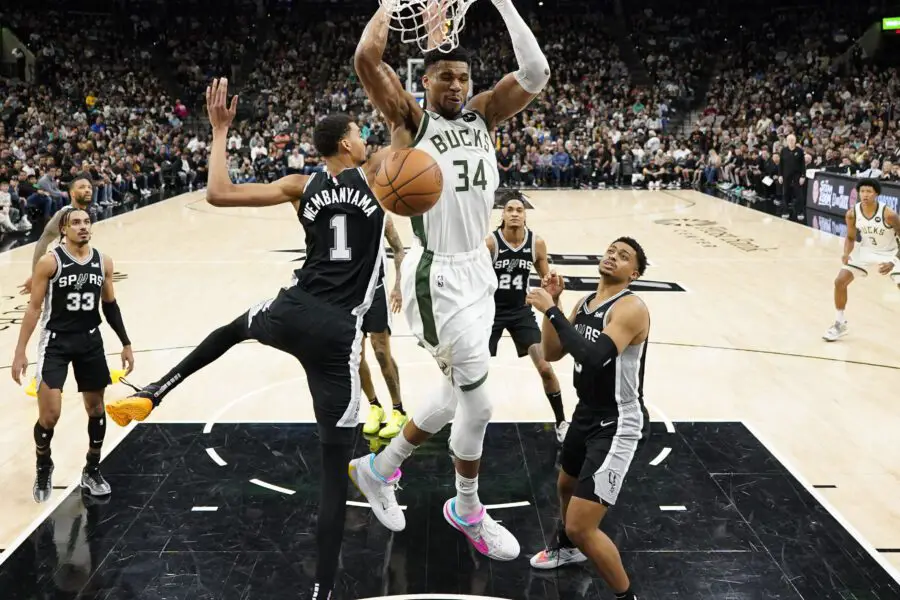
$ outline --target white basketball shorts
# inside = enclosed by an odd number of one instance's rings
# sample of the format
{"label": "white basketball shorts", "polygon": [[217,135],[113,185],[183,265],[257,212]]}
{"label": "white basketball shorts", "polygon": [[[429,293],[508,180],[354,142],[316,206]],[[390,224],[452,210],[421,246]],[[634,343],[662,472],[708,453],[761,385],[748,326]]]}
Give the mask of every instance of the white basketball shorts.
{"label": "white basketball shorts", "polygon": [[430,352],[453,384],[463,389],[473,389],[485,381],[490,360],[489,342],[494,316],[494,293],[498,285],[487,247],[460,254],[436,254],[416,245],[408,252],[401,266],[401,282],[403,298],[403,310],[411,330],[422,346]]}
{"label": "white basketball shorts", "polygon": [[881,264],[889,262],[893,263],[893,268],[890,274],[891,279],[896,283],[900,284],[900,258],[895,253],[885,252],[878,252],[870,248],[857,245],[851,253],[848,264],[843,266],[844,269],[849,271],[858,277],[866,277],[870,274],[878,274],[878,270]]}

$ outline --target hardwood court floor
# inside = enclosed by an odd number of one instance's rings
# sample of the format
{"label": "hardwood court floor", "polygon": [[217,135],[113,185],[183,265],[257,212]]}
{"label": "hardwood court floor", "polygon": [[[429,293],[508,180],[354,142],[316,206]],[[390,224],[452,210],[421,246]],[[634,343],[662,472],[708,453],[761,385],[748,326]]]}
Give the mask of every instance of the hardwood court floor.
{"label": "hardwood court floor", "polygon": [[[655,421],[741,421],[802,481],[821,488],[815,491],[868,546],[887,550],[900,548],[900,463],[895,431],[900,329],[900,292],[885,278],[875,276],[852,284],[847,314],[852,334],[832,345],[820,338],[833,319],[832,282],[838,269],[841,239],[691,191],[529,191],[528,224],[545,239],[557,268],[585,290],[565,292],[566,310],[591,287],[598,255],[618,235],[632,235],[644,245],[651,260],[644,287],[657,290],[643,294],[653,317],[644,391]],[[132,382],[145,383],[163,374],[207,334],[286,284],[303,251],[302,234],[289,208],[217,209],[207,205],[199,191],[99,223],[94,228],[94,245],[113,257],[118,272],[117,293],[137,356]],[[247,342],[183,384],[152,416],[153,423],[263,422],[284,423],[313,420],[302,370],[287,355]],[[44,507],[32,503],[34,402],[8,376],[19,327],[15,324],[0,330],[0,391],[5,415],[0,426],[0,477],[6,489],[0,499],[0,548],[11,548],[36,518],[54,507],[66,492],[60,488]],[[516,360],[510,340],[503,340],[487,384],[496,402],[496,420],[508,422],[546,421],[551,417],[536,373],[527,361]],[[56,485],[65,487],[77,480],[86,450],[86,418],[71,375],[66,386],[62,417],[53,442]],[[416,346],[401,315],[394,319],[393,349],[400,371],[405,405],[412,409],[438,372],[428,354]],[[0,311],[8,321],[25,302],[15,289],[28,273],[32,245],[0,255]],[[557,364],[568,413],[574,407],[569,358]],[[102,327],[111,366],[117,366],[118,342],[106,326]],[[109,452],[128,432],[110,423],[105,450]],[[400,234],[408,245],[413,238],[406,219],[397,219]],[[881,558],[900,567],[900,554],[881,552]],[[128,390],[119,384],[108,391],[110,398],[124,395]],[[375,376],[380,397],[388,397],[379,375]],[[28,357],[35,360],[34,337]]]}

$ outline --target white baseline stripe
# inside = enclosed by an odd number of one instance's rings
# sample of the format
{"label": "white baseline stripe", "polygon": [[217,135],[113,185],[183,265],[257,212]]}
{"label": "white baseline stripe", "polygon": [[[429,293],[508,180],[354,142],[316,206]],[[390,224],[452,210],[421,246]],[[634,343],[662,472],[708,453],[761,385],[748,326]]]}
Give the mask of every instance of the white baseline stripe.
{"label": "white baseline stripe", "polygon": [[[33,532],[60,506],[65,499],[69,497],[76,487],[80,485],[80,472],[76,477],[76,481],[69,485],[57,499],[48,503],[47,507],[0,555],[0,566],[12,555],[14,550],[30,537]],[[125,429],[124,434],[117,440],[106,445],[103,449],[105,455],[108,456],[127,436],[138,425],[138,421],[132,421]]]}
{"label": "white baseline stripe", "polygon": [[685,511],[688,509],[683,505],[660,505],[660,511]]}
{"label": "white baseline stripe", "polygon": [[803,486],[846,530],[894,580],[900,583],[900,572],[878,552],[872,544],[862,536],[856,528],[852,526],[840,512],[801,475],[800,471],[794,468],[775,448],[765,440],[753,426],[746,422],[741,422],[757,439]]}
{"label": "white baseline stripe", "polygon": [[215,506],[192,506],[192,512],[216,512],[219,508]]}
{"label": "white baseline stripe", "polygon": [[652,466],[657,466],[663,462],[668,456],[671,452],[672,449],[670,447],[666,447],[652,460],[648,463]]}
{"label": "white baseline stripe", "polygon": [[292,495],[295,494],[295,491],[285,488],[254,478],[250,480],[250,482],[261,487],[262,487],[288,495]]}
{"label": "white baseline stripe", "polygon": [[206,452],[215,463],[220,466],[226,466],[227,462],[223,459],[220,456],[215,449],[210,447],[211,448],[206,448]]}

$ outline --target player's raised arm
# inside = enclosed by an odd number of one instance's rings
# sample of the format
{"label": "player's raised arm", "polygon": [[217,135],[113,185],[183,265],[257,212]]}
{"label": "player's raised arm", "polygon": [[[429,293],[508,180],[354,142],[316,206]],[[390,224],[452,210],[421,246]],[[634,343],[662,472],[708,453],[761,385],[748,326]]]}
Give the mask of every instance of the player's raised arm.
{"label": "player's raised arm", "polygon": [[228,130],[236,114],[238,98],[236,94],[227,104],[227,79],[223,78],[213,81],[206,91],[208,113],[213,132],[209,161],[207,200],[211,205],[219,207],[228,207],[249,206],[253,207],[268,206],[289,202],[297,202],[302,194],[309,177],[305,175],[289,175],[269,184],[250,183],[246,184],[233,184],[229,176],[226,150]]}
{"label": "player's raised arm", "polygon": [[534,267],[542,281],[550,272],[550,265],[545,241],[542,238],[535,236],[535,258]]}
{"label": "player's raised arm", "polygon": [[533,33],[510,0],[492,0],[508,28],[518,65],[518,70],[503,77],[493,89],[477,95],[469,102],[469,107],[485,116],[490,129],[520,112],[543,90],[550,78],[550,70],[548,62]]}
{"label": "player's raised arm", "polygon": [[386,2],[381,5],[367,25],[357,46],[354,56],[354,67],[370,101],[382,114],[393,130],[401,126],[411,133],[416,132],[424,112],[414,98],[403,86],[393,69],[382,60],[387,42],[392,7]]}
{"label": "player's raised arm", "polygon": [[[564,288],[564,278],[552,271],[542,279],[542,287],[530,290],[525,301],[542,313],[546,313],[550,308],[555,307],[561,310],[562,306],[560,300],[561,294]],[[544,359],[549,362],[555,362],[563,358],[567,353],[550,319],[545,314],[541,329],[541,349]],[[569,320],[574,322],[575,314],[580,304],[579,302],[572,310]]]}

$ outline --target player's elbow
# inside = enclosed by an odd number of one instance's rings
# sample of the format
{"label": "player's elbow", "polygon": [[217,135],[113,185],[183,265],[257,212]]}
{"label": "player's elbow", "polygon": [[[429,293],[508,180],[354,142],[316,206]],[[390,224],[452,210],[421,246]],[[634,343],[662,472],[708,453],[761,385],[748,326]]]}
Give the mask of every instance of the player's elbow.
{"label": "player's elbow", "polygon": [[377,48],[365,40],[361,40],[356,49],[354,55],[354,68],[357,74],[362,77],[376,71],[382,59],[381,53],[379,53]]}
{"label": "player's elbow", "polygon": [[223,207],[228,205],[229,194],[227,190],[216,188],[211,186],[207,191],[206,199],[209,204],[215,207]]}

